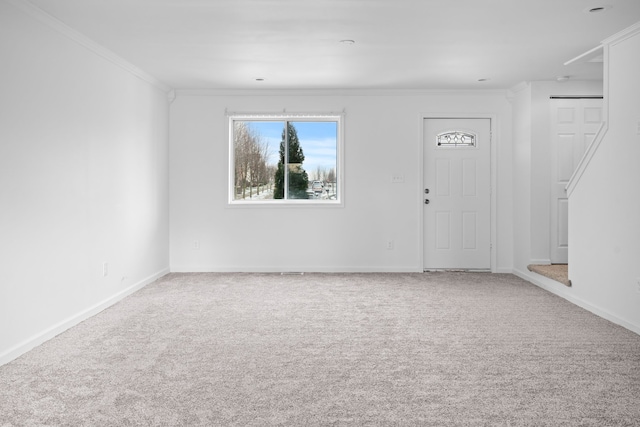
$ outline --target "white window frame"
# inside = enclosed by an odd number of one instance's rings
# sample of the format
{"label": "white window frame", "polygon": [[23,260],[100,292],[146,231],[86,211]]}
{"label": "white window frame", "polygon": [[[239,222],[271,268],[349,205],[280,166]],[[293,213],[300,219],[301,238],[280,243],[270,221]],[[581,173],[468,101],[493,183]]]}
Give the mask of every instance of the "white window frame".
{"label": "white window frame", "polygon": [[[229,207],[263,207],[267,206],[280,207],[344,207],[344,154],[344,113],[227,113],[229,138],[228,143],[229,154],[228,177],[228,199],[227,203]],[[336,175],[337,195],[336,199],[280,199],[258,200],[234,200],[235,169],[234,152],[234,121],[274,121],[333,122],[337,122],[336,161]]]}

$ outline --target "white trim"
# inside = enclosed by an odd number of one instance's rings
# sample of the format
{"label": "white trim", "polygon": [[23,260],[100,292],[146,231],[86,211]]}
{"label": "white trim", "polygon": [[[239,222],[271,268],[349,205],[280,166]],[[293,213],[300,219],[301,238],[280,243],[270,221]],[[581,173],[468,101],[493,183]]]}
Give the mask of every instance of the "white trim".
{"label": "white trim", "polygon": [[499,137],[498,130],[499,128],[497,114],[473,113],[420,113],[420,119],[419,123],[420,127],[419,154],[418,158],[419,166],[419,176],[418,183],[419,187],[416,194],[421,196],[417,198],[419,206],[419,226],[418,224],[420,246],[419,250],[421,271],[424,271],[424,208],[422,190],[424,183],[424,119],[431,119],[447,118],[458,119],[489,119],[490,123],[490,183],[491,187],[490,216],[490,224],[491,228],[490,235],[490,271],[494,273],[497,272],[497,183],[497,140]]}
{"label": "white trim", "polygon": [[593,56],[597,56],[602,49],[603,49],[603,45],[601,44],[578,56],[564,63],[565,67],[566,66],[581,59],[589,57],[593,55]]}
{"label": "white trim", "polygon": [[614,45],[627,39],[639,33],[640,33],[640,22],[638,22],[631,26],[626,28],[602,41],[602,45]]}
{"label": "white trim", "polygon": [[[344,110],[340,113],[327,112],[323,113],[294,112],[288,113],[284,108],[282,112],[268,113],[229,112],[225,110],[225,116],[227,120],[228,134],[227,154],[228,162],[227,195],[226,208],[253,208],[275,207],[280,208],[284,207],[323,208],[344,208],[344,175],[344,167],[345,121],[346,111]],[[233,122],[237,120],[258,121],[293,121],[297,119],[304,119],[308,121],[327,122],[337,122],[336,171],[337,188],[338,196],[336,200],[305,199],[301,200],[289,199],[267,200],[234,200],[235,190],[234,186],[235,174],[235,167],[233,155]],[[287,187],[285,183],[285,193]]]}
{"label": "white trim", "polygon": [[526,81],[523,81],[511,87],[508,91],[510,96],[512,96],[519,92],[520,92],[529,88],[530,88],[530,82]]}
{"label": "white trim", "polygon": [[370,96],[432,96],[436,95],[467,96],[507,95],[508,91],[503,89],[497,90],[445,90],[399,89],[260,89],[176,89],[176,95],[181,96],[248,96],[252,97],[261,96]]}
{"label": "white trim", "polygon": [[593,140],[585,152],[574,172],[568,182],[565,188],[567,192],[568,197],[571,195],[594,156],[598,150],[608,130],[607,122],[603,121],[600,126]]}
{"label": "white trim", "polygon": [[563,284],[535,273],[529,271],[525,272],[514,269],[513,274],[543,289],[564,299],[573,304],[585,309],[590,312],[600,317],[610,321],[640,335],[640,326],[627,321],[613,314],[606,310],[591,304],[573,295],[572,288],[568,288]]}
{"label": "white trim", "polygon": [[46,12],[37,6],[27,0],[5,0],[6,2],[61,34],[115,65],[166,93],[170,92],[172,88],[116,54],[92,40]]}
{"label": "white trim", "polygon": [[316,209],[329,209],[344,208],[344,202],[341,200],[317,199],[283,199],[273,200],[269,199],[267,200],[255,200],[251,201],[241,200],[227,200],[226,203],[225,208],[230,209],[241,209],[245,208],[250,209],[257,209],[261,208],[268,209],[292,209],[307,209],[311,208]]}
{"label": "white trim", "polygon": [[167,92],[167,97],[170,105],[171,104],[172,104],[176,97],[176,93],[174,89],[172,89]]}
{"label": "white trim", "polygon": [[53,325],[32,337],[27,339],[6,351],[0,355],[0,366],[10,362],[18,357],[76,325],[85,320],[93,316],[139,290],[163,276],[169,273],[169,268],[166,268],[153,274],[133,285],[117,293],[98,303],[93,305],[66,319]]}

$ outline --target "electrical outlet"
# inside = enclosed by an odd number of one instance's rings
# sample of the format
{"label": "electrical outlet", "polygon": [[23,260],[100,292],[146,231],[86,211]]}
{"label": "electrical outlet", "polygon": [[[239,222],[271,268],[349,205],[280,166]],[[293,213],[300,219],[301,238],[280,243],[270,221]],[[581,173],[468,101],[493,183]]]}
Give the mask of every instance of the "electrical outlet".
{"label": "electrical outlet", "polygon": [[386,249],[389,250],[393,250],[394,246],[394,241],[392,240],[388,240],[386,245]]}
{"label": "electrical outlet", "polygon": [[196,239],[193,243],[193,250],[199,250],[200,248],[200,242],[197,240]]}
{"label": "electrical outlet", "polygon": [[640,278],[638,278],[637,281],[636,286],[637,284],[636,289],[639,294],[640,292]]}
{"label": "electrical outlet", "polygon": [[103,277],[109,276],[108,275],[108,264],[109,263],[105,262],[103,264]]}

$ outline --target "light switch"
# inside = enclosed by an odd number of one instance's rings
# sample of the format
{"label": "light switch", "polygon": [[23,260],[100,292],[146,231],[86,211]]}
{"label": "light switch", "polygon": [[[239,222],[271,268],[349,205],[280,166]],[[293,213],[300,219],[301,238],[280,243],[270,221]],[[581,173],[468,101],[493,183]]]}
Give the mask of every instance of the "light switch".
{"label": "light switch", "polygon": [[391,181],[393,183],[404,183],[405,181],[404,175],[400,174],[392,174]]}

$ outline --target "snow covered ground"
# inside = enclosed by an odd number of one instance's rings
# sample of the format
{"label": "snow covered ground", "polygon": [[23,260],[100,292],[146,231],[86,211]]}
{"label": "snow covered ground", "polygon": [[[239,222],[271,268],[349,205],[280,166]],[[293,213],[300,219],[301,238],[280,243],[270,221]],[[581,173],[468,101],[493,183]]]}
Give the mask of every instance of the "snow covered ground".
{"label": "snow covered ground", "polygon": [[[256,186],[251,189],[247,188],[245,191],[245,198],[243,199],[240,194],[236,194],[235,200],[243,200],[247,201],[252,200],[269,200],[273,199],[273,189],[261,188],[259,194],[258,194]],[[320,193],[315,193],[310,190],[308,190],[309,199],[320,200],[335,200],[336,196],[335,191],[329,190],[324,190]]]}

